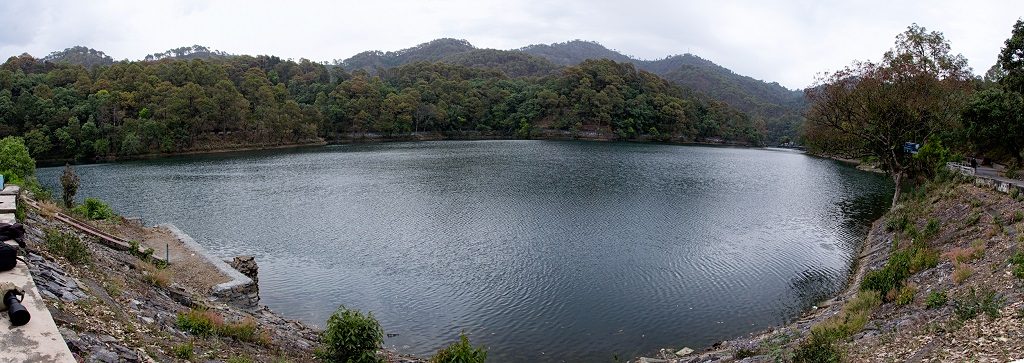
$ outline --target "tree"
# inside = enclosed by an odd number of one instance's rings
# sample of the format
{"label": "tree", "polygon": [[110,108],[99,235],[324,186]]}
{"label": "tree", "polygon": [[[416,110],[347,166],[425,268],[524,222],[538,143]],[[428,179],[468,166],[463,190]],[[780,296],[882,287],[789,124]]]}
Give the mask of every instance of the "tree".
{"label": "tree", "polygon": [[75,196],[80,185],[80,178],[74,171],[70,164],[66,164],[60,179],[62,187],[62,197],[66,208],[74,208]]}
{"label": "tree", "polygon": [[999,80],[1001,85],[1008,90],[1019,93],[1024,93],[1024,20],[1018,19],[1014,26],[1010,37],[1005,41],[1004,46],[1000,52],[997,65],[1001,67],[1003,71]]}
{"label": "tree", "polygon": [[963,119],[968,137],[981,153],[990,157],[1013,160],[1017,164],[1024,163],[1022,152],[1024,148],[1024,21],[1019,20],[1015,23],[1010,37],[1006,40],[996,63],[986,75],[987,86],[981,91],[974,94],[963,114]]}
{"label": "tree", "polygon": [[0,174],[10,177],[6,178],[13,181],[25,181],[34,176],[35,168],[35,160],[31,157],[28,149],[25,145],[23,139],[19,137],[8,136],[0,140]]}
{"label": "tree", "polygon": [[895,187],[892,203],[896,204],[906,177],[915,170],[911,155],[903,152],[903,145],[908,142],[922,142],[957,129],[960,112],[971,89],[972,74],[963,55],[950,55],[950,45],[940,32],[929,32],[924,28],[914,24],[899,36],[893,49],[885,53],[880,63],[859,62],[842,70],[826,75],[816,86],[808,89],[807,94],[812,104],[806,115],[808,123],[807,138],[812,151],[849,158],[873,158],[878,160],[880,167],[892,177]]}

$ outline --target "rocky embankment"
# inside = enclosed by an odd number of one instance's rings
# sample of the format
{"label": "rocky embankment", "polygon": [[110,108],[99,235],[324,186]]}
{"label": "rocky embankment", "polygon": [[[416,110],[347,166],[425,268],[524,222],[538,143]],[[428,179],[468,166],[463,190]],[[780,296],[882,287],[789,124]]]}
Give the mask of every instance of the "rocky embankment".
{"label": "rocky embankment", "polygon": [[[957,180],[931,184],[907,197],[905,201],[873,224],[859,256],[848,289],[834,298],[820,304],[796,322],[741,338],[721,342],[697,353],[664,349],[653,358],[637,358],[638,362],[765,362],[788,361],[909,362],[1006,362],[1024,358],[1024,248],[1024,194],[1013,192],[1008,194]],[[864,288],[878,284],[879,277],[890,271],[905,271],[905,278],[897,274],[895,288],[879,293]]]}
{"label": "rocky embankment", "polygon": [[[239,307],[214,297],[213,286],[226,280],[224,276],[215,276],[216,270],[198,261],[172,256],[170,265],[165,268],[143,254],[115,250],[96,242],[95,238],[53,218],[57,206],[47,203],[38,203],[39,208],[28,208],[24,222],[30,252],[27,259],[35,282],[69,348],[80,362],[304,362],[315,361],[314,352],[319,343],[320,330],[295,321],[286,319],[264,306]],[[142,227],[121,220],[112,222],[94,222],[96,226],[112,234],[121,234],[126,239],[166,236],[171,234],[155,227]],[[254,278],[256,273],[255,261],[244,258],[232,262]],[[381,352],[394,362],[418,362],[415,358],[399,356],[390,352]]]}

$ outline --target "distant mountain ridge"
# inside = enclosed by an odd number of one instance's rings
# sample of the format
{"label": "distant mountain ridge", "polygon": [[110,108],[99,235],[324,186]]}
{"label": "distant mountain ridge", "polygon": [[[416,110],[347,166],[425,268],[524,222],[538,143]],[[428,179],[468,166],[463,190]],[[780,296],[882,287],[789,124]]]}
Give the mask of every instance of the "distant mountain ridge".
{"label": "distant mountain ridge", "polygon": [[[397,51],[365,51],[343,60],[334,60],[333,64],[349,72],[362,71],[375,75],[378,71],[418,62],[442,63],[497,70],[511,77],[544,77],[558,74],[563,67],[573,66],[592,59],[608,59],[616,62],[633,64],[638,68],[655,74],[673,83],[721,101],[749,115],[762,126],[770,143],[797,138],[807,104],[802,91],[788,89],[774,82],[767,82],[738,74],[709,60],[690,54],[674,55],[658,60],[637,59],[608,48],[594,41],[575,40],[559,43],[530,45],[514,50],[481,49],[462,39],[442,38]],[[115,61],[102,52],[89,48],[78,46],[52,53],[44,61],[80,64],[88,68],[111,64]],[[164,59],[218,59],[231,57],[235,55],[198,45],[147,55],[144,61],[154,61]]]}
{"label": "distant mountain ridge", "polygon": [[[592,41],[576,40],[561,43],[529,45],[516,50],[479,49],[465,40],[443,38],[398,51],[367,51],[334,63],[349,71],[361,70],[374,73],[378,70],[396,67],[414,62],[439,62],[498,69],[513,77],[551,75],[560,67],[576,65],[590,59],[607,59],[622,63],[631,63],[639,68],[655,74],[671,82],[722,101],[763,122],[769,142],[777,142],[786,138],[795,139],[799,133],[799,127],[803,120],[802,114],[807,104],[802,91],[788,89],[774,82],[767,82],[738,74],[709,60],[691,54],[675,55],[658,60],[641,60],[623,54]],[[482,62],[468,61],[484,54],[490,60]]]}

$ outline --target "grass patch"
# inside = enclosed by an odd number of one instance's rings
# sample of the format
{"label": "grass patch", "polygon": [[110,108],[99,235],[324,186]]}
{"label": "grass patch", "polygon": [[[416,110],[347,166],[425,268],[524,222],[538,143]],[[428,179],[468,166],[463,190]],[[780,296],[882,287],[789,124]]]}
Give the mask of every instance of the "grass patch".
{"label": "grass patch", "polygon": [[187,360],[192,360],[194,356],[194,345],[190,342],[176,345],[172,348],[172,352],[174,356],[180,359]]}
{"label": "grass patch", "polygon": [[848,302],[840,313],[811,328],[811,336],[801,344],[794,353],[793,362],[837,362],[841,360],[842,356],[841,352],[836,348],[835,343],[851,336],[855,333],[861,331],[869,320],[872,311],[883,302],[880,295],[877,291],[860,291],[856,297]]}
{"label": "grass patch", "polygon": [[76,234],[62,232],[56,229],[49,228],[45,230],[45,244],[48,251],[62,257],[75,264],[81,264],[88,263],[91,257],[91,254],[86,245]]}
{"label": "grass patch", "polygon": [[980,239],[976,239],[972,244],[970,248],[955,248],[945,255],[955,264],[960,264],[969,263],[980,259],[984,257],[986,249],[986,245],[984,241]]}
{"label": "grass patch", "polygon": [[894,299],[893,299],[897,305],[905,305],[909,304],[913,301],[915,296],[917,292],[917,288],[911,284],[907,284],[900,288]]}
{"label": "grass patch", "polygon": [[461,334],[458,342],[452,344],[441,350],[430,359],[430,363],[482,363],[486,361],[487,353],[485,347],[473,347],[470,343],[465,333]]}
{"label": "grass patch", "polygon": [[966,264],[954,264],[953,279],[956,284],[961,284],[967,279],[974,274],[973,268]]}
{"label": "grass patch", "polygon": [[249,342],[266,343],[268,339],[264,336],[260,334],[256,321],[251,318],[247,318],[240,321],[230,322],[225,322],[223,318],[215,312],[201,309],[193,309],[187,312],[178,314],[177,327],[192,334],[205,337],[212,336],[218,336],[232,338],[241,341]]}
{"label": "grass patch", "polygon": [[102,286],[109,296],[116,298],[120,296],[123,292],[123,285],[113,280],[105,281]]}
{"label": "grass patch", "polygon": [[886,301],[890,301],[897,296],[897,292],[903,285],[903,280],[917,272],[937,266],[939,258],[938,252],[921,244],[917,243],[909,248],[892,253],[885,266],[881,269],[869,272],[865,276],[861,284],[861,291],[871,290],[884,294]]}
{"label": "grass patch", "polygon": [[1012,274],[1016,277],[1020,279],[1024,279],[1024,251],[1018,250],[1009,258],[1008,262],[1012,267]]}
{"label": "grass patch", "polygon": [[930,218],[926,226],[922,236],[926,239],[931,239],[938,235],[941,229],[941,224],[936,218]]}
{"label": "grass patch", "polygon": [[981,217],[981,213],[979,212],[972,212],[967,218],[964,223],[966,227],[970,227],[975,225],[979,222]]}
{"label": "grass patch", "polygon": [[927,309],[932,309],[939,308],[946,305],[948,301],[948,297],[944,291],[932,291],[928,296],[925,301],[925,305]]}
{"label": "grass patch", "polygon": [[149,263],[141,263],[142,276],[142,280],[153,286],[165,288],[171,284],[171,273],[167,270]]}
{"label": "grass patch", "polygon": [[960,320],[969,320],[982,313],[994,319],[1000,316],[1000,310],[1004,302],[1004,298],[995,291],[987,288],[980,291],[980,292],[972,288],[968,292],[953,301],[954,311]]}

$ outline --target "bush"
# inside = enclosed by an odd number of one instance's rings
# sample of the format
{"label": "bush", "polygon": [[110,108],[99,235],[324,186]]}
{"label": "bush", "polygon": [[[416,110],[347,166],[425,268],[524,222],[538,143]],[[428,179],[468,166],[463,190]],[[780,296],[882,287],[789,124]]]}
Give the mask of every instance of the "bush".
{"label": "bush", "polygon": [[984,313],[991,318],[998,318],[1000,315],[1000,310],[1005,300],[993,290],[989,289],[983,289],[980,293],[972,287],[968,293],[966,293],[959,298],[953,301],[954,311],[961,320],[968,320],[974,318],[980,313]]}
{"label": "bush", "polygon": [[969,265],[963,264],[955,264],[953,274],[953,279],[955,283],[960,284],[962,283],[974,273],[973,269]]}
{"label": "bush", "polygon": [[185,343],[181,344],[175,345],[172,349],[174,356],[180,359],[187,360],[191,360],[194,355],[194,347],[192,343]]}
{"label": "bush", "polygon": [[922,236],[926,239],[930,239],[936,237],[940,231],[941,227],[940,223],[937,219],[931,218],[933,219],[929,219]]}
{"label": "bush", "polygon": [[430,359],[430,363],[480,363],[485,362],[487,354],[485,347],[473,348],[465,334],[460,334],[459,342],[454,343],[441,350]]}
{"label": "bush", "polygon": [[[883,269],[867,272],[861,284],[861,290],[873,290],[885,295],[902,287],[903,280],[914,273],[937,266],[939,257],[937,252],[921,245],[916,245],[907,249],[893,252]],[[886,296],[886,301],[891,301],[895,296]]]}
{"label": "bush", "polygon": [[1013,267],[1012,274],[1016,277],[1020,279],[1024,279],[1024,251],[1017,251],[1012,255],[1008,261]]}
{"label": "bush", "polygon": [[59,179],[62,186],[62,196],[64,204],[66,208],[74,208],[74,198],[80,185],[80,179],[70,164],[66,164],[62,174]]}
{"label": "bush", "polygon": [[947,296],[944,291],[933,291],[927,296],[925,304],[927,309],[933,309],[945,306],[948,300]]}
{"label": "bush", "polygon": [[218,314],[209,310],[199,309],[193,309],[187,312],[178,314],[177,324],[178,328],[199,336],[218,336],[232,338],[240,341],[253,342],[262,342],[266,339],[260,335],[256,321],[251,318],[247,318],[236,322],[225,322],[223,318]]}
{"label": "bush", "polygon": [[115,214],[110,206],[98,199],[94,198],[86,198],[83,204],[73,209],[73,212],[85,218],[92,220],[104,220],[109,219],[115,216]]}
{"label": "bush", "polygon": [[917,291],[916,287],[909,285],[904,285],[899,291],[895,299],[895,303],[898,305],[905,305],[910,304],[913,300],[915,296]]}
{"label": "bush", "polygon": [[842,359],[842,355],[836,347],[833,340],[828,337],[813,331],[811,335],[808,339],[801,343],[794,353],[793,362],[800,363],[839,363]]}
{"label": "bush", "polygon": [[141,268],[142,272],[142,279],[150,285],[158,287],[166,287],[170,285],[171,281],[171,275],[169,271],[149,263],[143,263]]}
{"label": "bush", "polygon": [[894,231],[904,231],[911,222],[909,216],[903,211],[899,211],[893,213],[887,220],[885,226],[887,231],[893,232]]}
{"label": "bush", "polygon": [[376,353],[383,343],[383,332],[379,324],[370,312],[366,316],[357,310],[350,310],[342,306],[328,319],[326,328],[321,337],[322,345],[316,352],[317,357],[323,361],[330,362],[350,362],[354,363],[373,362],[382,362]]}
{"label": "bush", "polygon": [[81,239],[76,235],[72,233],[67,233],[54,229],[45,229],[45,244],[48,251],[62,257],[75,264],[87,263],[91,255],[89,249]]}
{"label": "bush", "polygon": [[965,226],[972,226],[978,223],[982,215],[978,212],[972,212],[968,217],[965,222]]}
{"label": "bush", "polygon": [[197,309],[193,309],[185,313],[179,313],[177,320],[177,327],[195,335],[204,336],[209,336],[214,334],[216,326],[219,325],[220,317],[214,313],[206,310]]}

